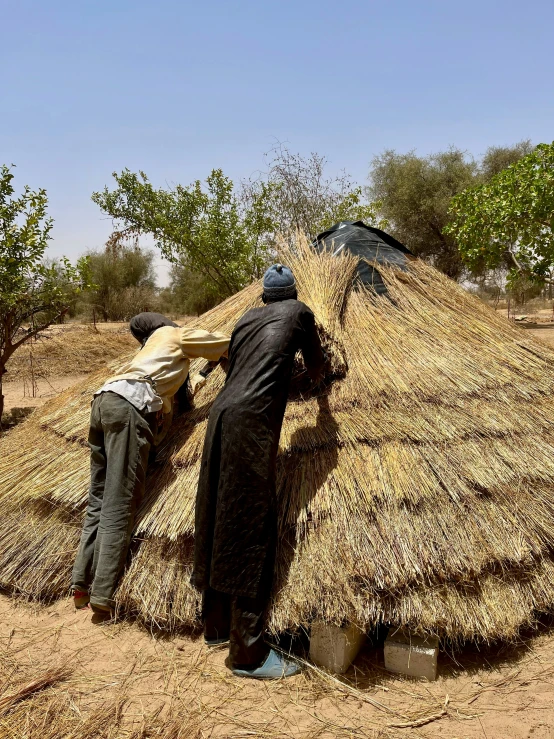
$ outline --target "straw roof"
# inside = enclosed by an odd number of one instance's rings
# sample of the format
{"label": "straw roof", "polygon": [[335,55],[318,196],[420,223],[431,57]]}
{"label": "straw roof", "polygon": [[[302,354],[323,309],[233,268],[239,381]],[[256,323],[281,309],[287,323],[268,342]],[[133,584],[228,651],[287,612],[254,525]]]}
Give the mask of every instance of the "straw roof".
{"label": "straw roof", "polygon": [[[287,408],[280,445],[278,491],[280,506],[278,569],[271,615],[272,629],[306,626],[316,617],[335,623],[352,622],[366,629],[384,622],[456,638],[510,638],[554,602],[554,351],[524,334],[443,275],[418,260],[410,262],[406,272],[378,266],[389,293],[380,297],[362,286],[351,289],[357,260],[349,255],[316,254],[305,245],[281,255],[298,277],[299,297],[312,307],[333,360],[327,389],[316,396],[294,387]],[[57,597],[67,593],[88,487],[87,431],[91,395],[106,377],[104,371],[57,397],[4,439],[0,447],[0,583],[33,597]],[[195,408],[176,423],[162,455],[164,460],[151,472],[136,527],[133,555],[116,596],[123,610],[165,628],[192,625],[197,617],[198,595],[189,584],[194,530],[194,501],[204,435],[210,406],[225,378],[219,368],[195,398]],[[260,287],[255,283],[197,320],[202,327],[230,332],[240,315],[259,302]]]}

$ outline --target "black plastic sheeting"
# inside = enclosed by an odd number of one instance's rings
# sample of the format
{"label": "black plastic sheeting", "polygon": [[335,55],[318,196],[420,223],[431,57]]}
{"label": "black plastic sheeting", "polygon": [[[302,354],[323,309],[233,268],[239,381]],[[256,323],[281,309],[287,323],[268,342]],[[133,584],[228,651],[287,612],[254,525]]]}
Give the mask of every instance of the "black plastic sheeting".
{"label": "black plastic sheeting", "polygon": [[[370,262],[384,265],[389,264],[405,270],[409,258],[414,256],[404,245],[382,230],[368,226],[361,221],[342,221],[319,235],[313,243],[314,247],[321,251],[326,249],[337,255],[345,250]],[[387,289],[377,269],[367,262],[361,261],[358,268],[358,278],[366,285],[372,286],[377,294],[387,294]]]}

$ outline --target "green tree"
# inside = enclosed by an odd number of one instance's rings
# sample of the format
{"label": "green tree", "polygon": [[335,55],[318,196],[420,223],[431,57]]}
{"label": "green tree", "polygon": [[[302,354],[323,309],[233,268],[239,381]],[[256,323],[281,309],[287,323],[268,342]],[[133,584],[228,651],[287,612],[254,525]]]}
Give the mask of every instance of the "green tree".
{"label": "green tree", "polygon": [[451,203],[449,212],[451,221],[445,230],[459,244],[461,255],[468,266],[473,270],[492,269],[506,263],[511,268],[511,280],[524,278],[544,284],[551,281],[554,264],[554,144],[539,144],[532,152],[493,177],[489,183],[468,189],[454,198]]}
{"label": "green tree", "polygon": [[497,174],[533,151],[534,147],[529,140],[524,140],[512,146],[493,146],[488,148],[479,167],[481,180],[486,183]]}
{"label": "green tree", "polygon": [[191,270],[204,276],[216,297],[223,298],[236,292],[261,274],[266,262],[264,235],[273,229],[268,206],[269,188],[265,185],[257,188],[249,202],[243,203],[235,192],[232,181],[217,169],[212,171],[204,186],[198,179],[189,186],[176,185],[172,190],[155,189],[143,172],[133,173],[126,169],[120,174],[113,173],[117,186],[112,192],[108,188],[93,194],[92,199],[129,234],[151,234],[162,253],[171,263],[186,264]]}
{"label": "green tree", "polygon": [[106,321],[127,320],[135,314],[153,306],[157,301],[155,278],[153,262],[154,255],[152,251],[141,249],[136,238],[130,244],[118,233],[114,233],[103,251],[89,251],[88,256],[92,280],[94,287],[84,293],[82,304]]}
{"label": "green tree", "polygon": [[204,276],[191,270],[185,264],[171,264],[170,275],[170,285],[160,292],[160,309],[162,313],[170,313],[176,315],[199,315],[212,308],[219,302],[211,287]]}
{"label": "green tree", "polygon": [[381,202],[381,211],[390,223],[393,235],[412,250],[418,256],[428,260],[452,278],[458,279],[462,272],[463,264],[454,238],[443,231],[448,221],[448,208],[452,197],[473,183],[478,170],[476,164],[461,151],[453,148],[446,152],[420,157],[413,152],[402,154],[389,150],[374,159],[372,165],[370,195]]}
{"label": "green tree", "polygon": [[532,148],[528,140],[511,147],[489,147],[480,164],[461,150],[454,148],[424,157],[417,156],[413,151],[403,155],[389,150],[374,159],[370,172],[371,184],[369,188],[370,197],[381,202],[380,212],[390,223],[391,233],[410,248],[417,256],[426,259],[454,279],[460,278],[465,269],[454,233],[445,229],[452,219],[449,210],[452,197],[473,185],[487,181],[500,170],[518,160]]}
{"label": "green tree", "polygon": [[74,268],[65,258],[56,263],[45,264],[44,257],[53,223],[47,216],[47,196],[44,188],[34,192],[27,186],[18,198],[12,183],[14,175],[10,168],[5,165],[0,168],[0,423],[3,410],[2,377],[6,370],[6,362],[20,346],[63,316],[73,304],[81,290],[89,284],[88,262],[82,258]]}

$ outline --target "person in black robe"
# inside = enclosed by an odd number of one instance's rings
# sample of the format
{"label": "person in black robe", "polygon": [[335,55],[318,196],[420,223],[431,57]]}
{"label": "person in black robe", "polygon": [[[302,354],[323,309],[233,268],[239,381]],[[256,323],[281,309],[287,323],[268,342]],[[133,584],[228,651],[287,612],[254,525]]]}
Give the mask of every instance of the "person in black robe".
{"label": "person in black robe", "polygon": [[264,277],[263,307],[250,310],[239,321],[232,335],[229,348],[226,383],[211,408],[204,446],[196,502],[194,568],[192,582],[203,594],[204,637],[208,645],[230,642],[228,663],[235,674],[259,678],[279,677],[294,674],[300,669],[276,653],[265,642],[265,620],[273,579],[277,533],[276,464],[280,435],[296,353],[300,350],[312,383],[317,384],[322,378],[325,359],[312,311],[297,299],[295,278],[288,268],[278,264],[269,268]]}

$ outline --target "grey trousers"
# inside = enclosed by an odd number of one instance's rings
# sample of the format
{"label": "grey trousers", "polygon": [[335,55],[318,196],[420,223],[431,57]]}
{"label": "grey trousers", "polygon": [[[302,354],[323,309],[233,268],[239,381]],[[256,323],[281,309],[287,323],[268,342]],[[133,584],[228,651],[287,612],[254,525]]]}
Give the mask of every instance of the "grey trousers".
{"label": "grey trousers", "polygon": [[149,450],[152,442],[152,432],[146,419],[131,403],[115,393],[107,392],[96,397],[92,404],[89,439],[91,454],[91,479],[88,502],[79,549],[72,574],[72,589],[90,593],[91,605],[114,607],[113,596],[127,557],[136,511],[144,492]]}

